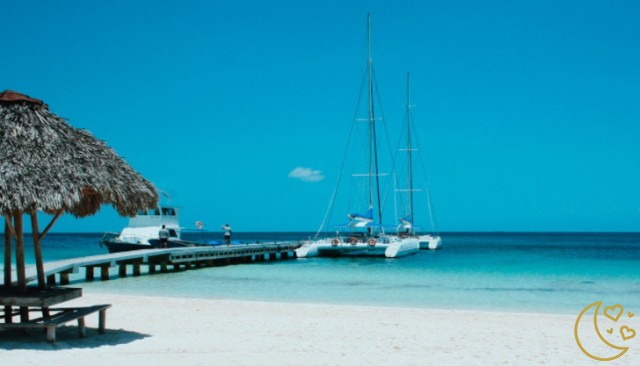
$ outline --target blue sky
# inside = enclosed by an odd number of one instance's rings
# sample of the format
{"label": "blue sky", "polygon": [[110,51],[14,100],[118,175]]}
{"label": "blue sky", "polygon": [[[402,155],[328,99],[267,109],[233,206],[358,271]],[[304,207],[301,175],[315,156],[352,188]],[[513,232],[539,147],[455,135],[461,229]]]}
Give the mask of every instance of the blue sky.
{"label": "blue sky", "polygon": [[[184,207],[183,224],[190,226],[199,219],[211,230],[230,222],[236,231],[312,231],[319,228],[336,181],[357,99],[365,60],[366,14],[372,15],[373,58],[386,120],[394,145],[404,114],[406,72],[411,72],[414,115],[427,166],[430,188],[441,231],[638,231],[640,227],[639,145],[640,128],[639,3],[630,1],[268,1],[45,2],[4,3],[0,18],[4,31],[0,62],[0,89],[13,89],[46,101],[53,111],[104,140],[147,178],[172,196],[172,203]],[[97,215],[87,219],[61,218],[53,231],[119,231],[127,222],[107,207]],[[317,173],[306,181],[288,176],[298,167]]]}

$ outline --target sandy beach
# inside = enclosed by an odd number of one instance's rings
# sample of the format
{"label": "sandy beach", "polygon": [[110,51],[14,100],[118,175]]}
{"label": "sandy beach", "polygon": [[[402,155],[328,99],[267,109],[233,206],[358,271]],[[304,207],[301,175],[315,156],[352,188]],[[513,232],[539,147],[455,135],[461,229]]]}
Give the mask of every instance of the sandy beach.
{"label": "sandy beach", "polygon": [[[211,365],[503,365],[581,365],[598,363],[587,358],[577,347],[573,335],[575,316],[416,309],[404,309],[308,304],[299,304],[87,294],[69,304],[82,305],[105,303],[114,304],[107,317],[107,335],[97,335],[97,314],[87,318],[88,338],[79,340],[75,323],[58,330],[58,341],[55,345],[47,344],[44,333],[34,332],[27,337],[12,331],[0,332],[0,359],[7,365],[85,365],[92,360],[114,365]],[[615,363],[622,365],[636,365],[639,355],[637,338],[623,344],[632,348]],[[626,324],[639,329],[640,322],[631,318]]]}

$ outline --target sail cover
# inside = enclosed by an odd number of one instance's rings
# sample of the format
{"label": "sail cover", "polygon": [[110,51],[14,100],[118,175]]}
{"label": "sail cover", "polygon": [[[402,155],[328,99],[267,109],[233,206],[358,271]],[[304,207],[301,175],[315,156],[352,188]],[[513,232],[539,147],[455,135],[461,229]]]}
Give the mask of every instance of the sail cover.
{"label": "sail cover", "polygon": [[349,223],[337,225],[334,225],[334,227],[339,228],[348,228],[346,227],[355,228],[366,228],[370,227],[381,228],[395,228],[395,226],[382,224],[371,222],[353,222]]}
{"label": "sail cover", "polygon": [[371,222],[372,220],[373,222],[373,209],[374,208],[370,207],[366,214],[355,213],[351,213],[348,215],[350,219],[354,220]]}
{"label": "sail cover", "polygon": [[411,215],[409,215],[403,218],[400,218],[400,221],[405,224],[412,224],[412,219]]}

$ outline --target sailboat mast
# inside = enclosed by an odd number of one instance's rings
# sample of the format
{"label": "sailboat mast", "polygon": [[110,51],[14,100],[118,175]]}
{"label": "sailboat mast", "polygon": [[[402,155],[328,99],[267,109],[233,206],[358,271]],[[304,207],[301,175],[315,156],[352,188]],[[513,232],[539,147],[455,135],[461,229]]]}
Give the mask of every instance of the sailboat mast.
{"label": "sailboat mast", "polygon": [[382,223],[382,215],[380,194],[379,173],[377,150],[376,130],[373,95],[373,76],[371,54],[370,18],[370,14],[368,14],[368,30],[367,28],[368,36],[368,62],[369,84],[369,111],[370,155],[370,206],[373,207],[373,179],[374,173],[376,178],[376,186],[378,209],[379,223]]}
{"label": "sailboat mast", "polygon": [[373,107],[372,95],[373,91],[372,78],[372,70],[371,47],[370,24],[370,14],[368,14],[367,23],[368,49],[368,61],[367,65],[368,77],[368,95],[369,117],[369,167],[370,189],[370,207],[373,207],[373,138]]}
{"label": "sailboat mast", "polygon": [[407,146],[408,160],[408,187],[409,203],[410,207],[409,211],[411,216],[411,222],[415,222],[414,214],[413,209],[413,199],[412,176],[412,164],[411,141],[411,116],[410,107],[411,109],[410,100],[410,76],[407,72],[407,114],[408,142]]}

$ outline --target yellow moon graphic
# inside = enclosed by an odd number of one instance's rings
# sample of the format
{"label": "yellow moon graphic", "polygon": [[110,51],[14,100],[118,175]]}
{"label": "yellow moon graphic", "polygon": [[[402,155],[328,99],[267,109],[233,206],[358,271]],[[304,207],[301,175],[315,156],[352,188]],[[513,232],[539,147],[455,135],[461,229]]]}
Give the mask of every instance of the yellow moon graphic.
{"label": "yellow moon graphic", "polygon": [[[600,308],[602,304],[602,301],[598,301],[586,307],[579,315],[576,321],[574,331],[575,338],[577,343],[580,348],[585,354],[593,359],[600,361],[610,361],[618,358],[625,354],[629,349],[629,347],[622,347],[616,346],[604,339],[600,332],[598,328],[597,321],[597,317]],[[591,308],[597,305],[594,315],[594,327],[597,334],[600,339],[607,345],[612,348],[617,349],[623,351],[615,356],[607,358],[601,358],[593,355],[586,351],[581,344],[578,335],[578,327],[580,320],[585,313]]]}

